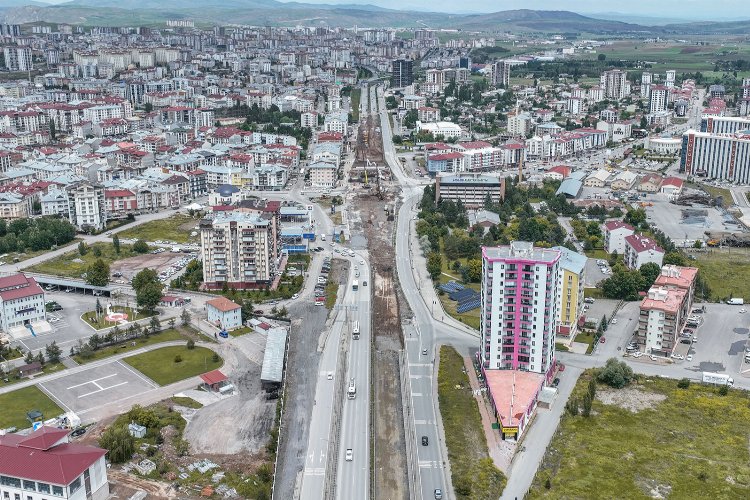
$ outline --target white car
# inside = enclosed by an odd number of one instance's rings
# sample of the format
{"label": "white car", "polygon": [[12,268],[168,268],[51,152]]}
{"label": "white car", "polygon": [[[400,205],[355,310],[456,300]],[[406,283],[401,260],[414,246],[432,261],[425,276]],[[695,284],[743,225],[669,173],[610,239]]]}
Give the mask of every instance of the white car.
{"label": "white car", "polygon": [[617,324],[617,319],[613,319],[609,322],[612,324]]}
{"label": "white car", "polygon": [[298,295],[300,294],[296,293],[292,295],[291,299],[293,299],[293,300],[298,298],[300,296]]}
{"label": "white car", "polygon": [[740,312],[738,313],[743,314],[747,312],[745,308],[743,308],[738,311]]}
{"label": "white car", "polygon": [[329,380],[333,380],[333,372],[328,372],[327,375],[327,379]]}
{"label": "white car", "polygon": [[642,357],[643,353],[639,351],[632,354],[632,356],[636,358]]}
{"label": "white car", "polygon": [[364,265],[365,263],[366,262],[362,259],[360,259],[359,263],[360,265]]}
{"label": "white car", "polygon": [[650,358],[652,361],[656,361],[657,359],[655,355],[651,354],[650,357]]}
{"label": "white car", "polygon": [[692,354],[688,354],[685,359],[687,360],[685,361],[691,361],[693,360],[693,356]]}
{"label": "white car", "polygon": [[349,449],[346,449],[345,458],[346,461],[353,461],[353,451],[350,447]]}

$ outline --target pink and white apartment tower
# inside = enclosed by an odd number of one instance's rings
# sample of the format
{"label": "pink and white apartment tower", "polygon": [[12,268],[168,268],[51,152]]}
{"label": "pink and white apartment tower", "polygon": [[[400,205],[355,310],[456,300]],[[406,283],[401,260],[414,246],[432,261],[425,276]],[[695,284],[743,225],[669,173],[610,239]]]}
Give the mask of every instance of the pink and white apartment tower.
{"label": "pink and white apartment tower", "polygon": [[482,284],[480,357],[483,371],[502,369],[527,371],[550,377],[555,363],[554,345],[558,319],[559,267],[560,251],[535,246],[530,242],[514,241],[508,246],[482,248],[483,269]]}

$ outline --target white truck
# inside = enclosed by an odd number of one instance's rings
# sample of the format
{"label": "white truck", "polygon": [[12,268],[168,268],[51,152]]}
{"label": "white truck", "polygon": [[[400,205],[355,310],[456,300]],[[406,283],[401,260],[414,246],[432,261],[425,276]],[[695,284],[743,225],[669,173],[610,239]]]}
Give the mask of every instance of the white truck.
{"label": "white truck", "polygon": [[709,383],[717,385],[723,385],[732,386],[734,382],[733,378],[725,374],[722,374],[710,372],[702,372],[702,381],[705,383]]}
{"label": "white truck", "polygon": [[743,305],[744,303],[744,299],[742,298],[729,298],[731,299],[727,300],[727,304],[732,305]]}

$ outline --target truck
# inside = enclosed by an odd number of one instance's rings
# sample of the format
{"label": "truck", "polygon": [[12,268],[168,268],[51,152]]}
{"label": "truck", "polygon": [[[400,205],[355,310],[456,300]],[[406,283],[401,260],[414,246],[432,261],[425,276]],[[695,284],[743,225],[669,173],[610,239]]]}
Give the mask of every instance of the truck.
{"label": "truck", "polygon": [[349,384],[347,392],[347,395],[348,399],[355,399],[356,393],[356,388],[355,379],[351,377]]}
{"label": "truck", "polygon": [[717,385],[723,385],[732,386],[734,382],[733,378],[725,374],[716,373],[710,372],[702,372],[702,381],[705,383],[709,383]]}
{"label": "truck", "polygon": [[352,327],[353,340],[354,339],[356,340],[360,338],[359,337],[360,332],[359,325],[359,321],[354,321]]}
{"label": "truck", "polygon": [[352,288],[354,291],[358,290],[359,284],[358,280],[355,279],[353,282]]}
{"label": "truck", "polygon": [[729,298],[731,299],[727,300],[727,304],[732,305],[743,305],[744,303],[744,299],[742,298]]}

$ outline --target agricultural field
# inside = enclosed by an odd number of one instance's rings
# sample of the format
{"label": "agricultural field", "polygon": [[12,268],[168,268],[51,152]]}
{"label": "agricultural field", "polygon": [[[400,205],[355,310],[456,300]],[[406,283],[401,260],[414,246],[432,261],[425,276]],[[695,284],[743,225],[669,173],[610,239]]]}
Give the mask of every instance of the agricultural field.
{"label": "agricultural field", "polygon": [[[565,414],[540,466],[527,498],[626,498],[630,499],[673,498],[748,498],[750,494],[750,459],[747,423],[750,419],[750,401],[745,391],[730,390],[724,395],[715,387],[692,383],[686,388],[678,388],[676,380],[642,377],[622,389],[613,389],[598,383],[590,416]],[[582,375],[573,393],[580,402],[594,373],[589,371]]]}

